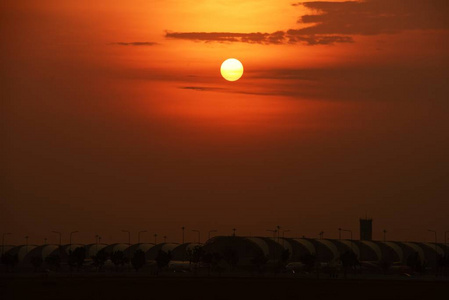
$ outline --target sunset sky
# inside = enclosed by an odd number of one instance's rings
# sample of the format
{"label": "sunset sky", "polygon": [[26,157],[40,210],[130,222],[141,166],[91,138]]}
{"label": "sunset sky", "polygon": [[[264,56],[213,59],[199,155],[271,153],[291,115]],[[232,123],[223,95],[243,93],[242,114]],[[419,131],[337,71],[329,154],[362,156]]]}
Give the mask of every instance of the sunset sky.
{"label": "sunset sky", "polygon": [[[186,240],[195,239],[192,229],[201,230],[203,243],[209,230],[218,230],[217,234],[230,235],[234,227],[240,235],[267,235],[277,225],[290,230],[289,236],[317,237],[321,230],[326,238],[338,238],[338,227],[352,230],[358,239],[358,218],[367,215],[374,219],[374,239],[382,239],[382,229],[388,229],[388,239],[430,241],[434,237],[427,229],[437,230],[440,243],[449,224],[449,0],[388,0],[299,2],[282,0],[3,0],[0,5],[0,166],[0,233],[11,232],[7,243],[22,244],[27,234],[31,244],[41,244],[46,236],[51,244],[59,241],[53,230],[63,231],[63,242],[68,243],[68,232],[78,230],[75,242],[93,243],[98,233],[104,243],[127,242],[127,235],[120,230],[132,230],[131,242],[137,242],[137,230],[147,230],[144,241],[153,241],[152,234],[167,235],[169,241],[180,242],[182,226],[186,226]],[[225,81],[220,74],[220,65],[226,58],[238,58],[245,68],[244,76],[236,82]]]}

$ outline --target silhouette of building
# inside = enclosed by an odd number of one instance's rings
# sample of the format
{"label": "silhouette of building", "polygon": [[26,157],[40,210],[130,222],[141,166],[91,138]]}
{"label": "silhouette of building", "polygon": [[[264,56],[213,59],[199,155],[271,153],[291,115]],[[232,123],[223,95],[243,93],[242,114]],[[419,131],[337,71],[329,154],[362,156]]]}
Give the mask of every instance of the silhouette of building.
{"label": "silhouette of building", "polygon": [[365,241],[371,241],[372,239],[372,219],[364,218],[366,219],[360,219],[360,240]]}

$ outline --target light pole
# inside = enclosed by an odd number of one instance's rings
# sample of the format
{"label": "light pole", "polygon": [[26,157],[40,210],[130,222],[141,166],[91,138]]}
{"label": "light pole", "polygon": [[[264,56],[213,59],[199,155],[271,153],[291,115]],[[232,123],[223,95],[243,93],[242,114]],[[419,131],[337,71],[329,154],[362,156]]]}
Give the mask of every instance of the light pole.
{"label": "light pole", "polygon": [[95,248],[96,246],[95,251],[96,254],[98,251],[99,237],[99,236],[97,233],[95,236]]}
{"label": "light pole", "polygon": [[200,231],[198,230],[192,230],[192,232],[197,232],[198,234],[198,244],[201,244],[200,237]]}
{"label": "light pole", "polygon": [[352,240],[353,240],[352,232],[351,230],[341,229],[341,231],[348,232],[350,233],[351,249],[353,252],[353,244]]}
{"label": "light pole", "polygon": [[139,231],[138,234],[138,243],[140,243],[140,237],[141,233],[145,233],[148,231],[145,230],[143,231]]}
{"label": "light pole", "polygon": [[80,231],[73,231],[71,232],[70,233],[69,243],[70,245],[70,251],[72,251],[72,235],[79,232]]}
{"label": "light pole", "polygon": [[352,235],[352,231],[351,230],[341,229],[341,231],[348,232],[350,233],[350,239],[352,242],[353,236]]}
{"label": "light pole", "polygon": [[276,226],[277,232],[278,233],[277,236],[278,241],[277,241],[279,245],[280,234],[281,228],[278,224],[278,226]]}
{"label": "light pole", "polygon": [[434,246],[435,250],[435,270],[437,270],[438,266],[438,260],[437,243],[437,234],[436,230],[434,230],[428,229],[429,232],[433,232],[435,237],[435,242]]}
{"label": "light pole", "polygon": [[3,233],[2,236],[2,256],[4,253],[4,246],[5,236],[7,235],[11,235],[11,233]]}
{"label": "light pole", "polygon": [[130,241],[131,235],[130,231],[128,230],[122,230],[122,232],[127,233],[128,233],[128,245],[131,245]]}
{"label": "light pole", "polygon": [[266,230],[273,233],[273,239],[275,239],[277,231],[278,230]]}
{"label": "light pole", "polygon": [[292,230],[282,230],[282,245],[284,248],[285,240],[285,232],[289,232]]}
{"label": "light pole", "polygon": [[235,238],[236,234],[236,230],[238,229],[234,228],[232,229],[233,231],[233,235]]}
{"label": "light pole", "polygon": [[341,240],[341,235],[342,229],[340,228],[338,228],[339,232],[339,240]]}
{"label": "light pole", "polygon": [[322,240],[324,235],[324,231],[321,231],[319,234],[321,240]]}
{"label": "light pole", "polygon": [[62,244],[61,242],[62,240],[62,233],[57,231],[53,231],[51,232],[59,235],[59,246],[63,245]]}
{"label": "light pole", "polygon": [[157,238],[158,234],[156,232],[154,235],[154,243],[156,246],[157,242]]}
{"label": "light pole", "polygon": [[181,227],[182,231],[182,244],[186,243],[185,242],[185,238],[184,240],[185,234],[185,227],[183,226]]}
{"label": "light pole", "polygon": [[386,238],[387,230],[385,229],[383,230],[384,242],[386,242]]}
{"label": "light pole", "polygon": [[211,233],[217,232],[217,230],[210,230],[208,233],[208,241],[211,237]]}
{"label": "light pole", "polygon": [[429,232],[433,232],[435,237],[435,246],[437,243],[437,232],[434,230],[428,229]]}
{"label": "light pole", "polygon": [[26,244],[26,253],[28,253],[28,242],[29,236],[27,236],[29,235],[25,236]]}

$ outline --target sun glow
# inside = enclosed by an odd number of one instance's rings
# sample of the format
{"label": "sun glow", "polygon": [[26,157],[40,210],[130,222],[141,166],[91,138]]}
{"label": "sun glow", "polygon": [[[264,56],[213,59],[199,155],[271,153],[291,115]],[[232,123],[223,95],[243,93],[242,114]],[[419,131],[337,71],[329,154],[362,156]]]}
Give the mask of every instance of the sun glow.
{"label": "sun glow", "polygon": [[236,81],[240,79],[242,77],[243,73],[243,66],[242,64],[239,60],[232,58],[226,60],[222,63],[220,71],[223,78],[229,81]]}

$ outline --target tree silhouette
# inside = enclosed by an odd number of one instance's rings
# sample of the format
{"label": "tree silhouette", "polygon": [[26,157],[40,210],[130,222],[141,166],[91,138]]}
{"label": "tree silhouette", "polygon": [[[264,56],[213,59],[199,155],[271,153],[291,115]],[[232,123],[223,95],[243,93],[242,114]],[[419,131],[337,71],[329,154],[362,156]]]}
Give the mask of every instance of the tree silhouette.
{"label": "tree silhouette", "polygon": [[57,270],[59,270],[60,266],[60,256],[56,254],[54,254],[47,256],[45,259],[45,263],[51,268]]}
{"label": "tree silhouette", "polygon": [[344,273],[344,275],[346,278],[348,269],[354,269],[361,264],[358,262],[357,255],[352,251],[350,251],[348,250],[340,256],[340,260],[341,260]]}
{"label": "tree silhouette", "polygon": [[226,248],[224,251],[223,255],[223,259],[228,263],[231,268],[231,271],[233,271],[237,265],[239,261],[239,259],[238,255],[236,251],[230,248]]}
{"label": "tree silhouette", "polygon": [[112,262],[115,266],[116,271],[118,271],[119,267],[123,267],[128,261],[126,257],[125,256],[124,252],[119,250],[120,251],[114,251],[111,256],[110,258]]}
{"label": "tree silhouette", "polygon": [[418,253],[419,252],[415,252],[408,257],[406,261],[407,266],[409,266],[412,270],[413,272],[424,273],[425,267],[424,268],[424,263],[422,262]]}
{"label": "tree silhouette", "polygon": [[315,266],[316,261],[316,257],[315,255],[307,254],[303,254],[299,259],[300,262],[304,264],[305,271],[310,273],[311,272],[312,272],[314,266]]}
{"label": "tree silhouette", "polygon": [[259,273],[263,273],[265,269],[265,267],[269,259],[268,258],[268,257],[261,252],[257,252],[251,260],[251,263],[256,271]]}
{"label": "tree silhouette", "polygon": [[101,271],[104,265],[108,258],[108,256],[106,252],[104,251],[98,251],[95,256],[92,256],[93,264],[97,269],[97,271]]}
{"label": "tree silhouette", "polygon": [[170,251],[166,252],[161,250],[159,250],[158,254],[155,259],[157,266],[157,275],[161,269],[162,270],[164,267],[168,266],[169,263],[172,258],[172,255]]}
{"label": "tree silhouette", "polygon": [[385,275],[388,274],[388,273],[390,269],[393,264],[392,260],[387,258],[383,258],[380,262],[380,266],[383,271]]}
{"label": "tree silhouette", "polygon": [[12,272],[14,268],[18,263],[19,262],[17,254],[13,255],[9,254],[3,254],[1,258],[1,262],[6,266],[6,271],[8,272]]}
{"label": "tree silhouette", "polygon": [[140,249],[138,249],[134,254],[131,260],[131,263],[136,271],[137,271],[141,268],[146,264],[146,259],[144,251],[143,251]]}
{"label": "tree silhouette", "polygon": [[86,256],[86,249],[83,247],[78,247],[73,251],[69,251],[68,263],[69,265],[71,270],[75,267],[76,267],[78,272],[80,268],[81,268],[85,260]]}
{"label": "tree silhouette", "polygon": [[41,266],[43,262],[43,261],[42,257],[38,256],[33,256],[30,260],[30,262],[33,267],[35,272],[38,271],[38,270]]}

